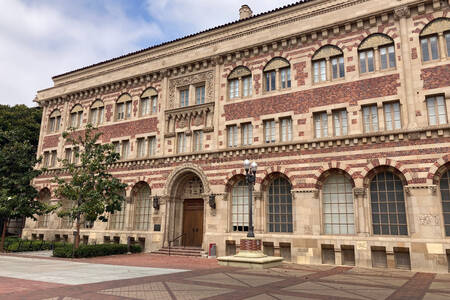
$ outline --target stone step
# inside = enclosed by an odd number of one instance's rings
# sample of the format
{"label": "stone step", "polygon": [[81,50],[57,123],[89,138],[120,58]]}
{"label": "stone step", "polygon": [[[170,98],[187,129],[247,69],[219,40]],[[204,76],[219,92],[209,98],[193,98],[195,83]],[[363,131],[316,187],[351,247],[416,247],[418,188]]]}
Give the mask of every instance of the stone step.
{"label": "stone step", "polygon": [[196,247],[185,247],[177,246],[175,247],[171,247],[169,252],[169,247],[164,247],[156,251],[151,252],[154,254],[165,255],[169,255],[170,251],[170,255],[183,256],[188,256],[201,257],[202,255],[203,249]]}

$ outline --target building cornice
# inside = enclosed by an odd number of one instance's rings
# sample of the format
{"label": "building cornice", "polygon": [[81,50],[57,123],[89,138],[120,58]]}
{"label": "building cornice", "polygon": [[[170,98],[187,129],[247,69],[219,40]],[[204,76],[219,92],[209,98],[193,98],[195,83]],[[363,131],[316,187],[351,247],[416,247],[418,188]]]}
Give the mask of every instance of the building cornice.
{"label": "building cornice", "polygon": [[[166,57],[181,54],[186,51],[190,51],[220,43],[227,40],[238,38],[275,27],[295,22],[330,12],[374,0],[352,0],[332,5],[332,4],[312,12],[302,7],[291,7],[292,11],[269,15],[262,19],[253,21],[256,25],[250,23],[236,24],[237,28],[225,27],[216,32],[212,32],[205,36],[197,37],[184,41],[181,46],[175,45],[166,45],[167,49],[157,49],[161,54],[145,53],[112,63],[114,67],[100,71],[89,68],[81,72],[77,72],[67,76],[68,80],[51,88],[40,91],[35,101],[45,106],[54,101],[68,101],[75,98],[81,99],[126,87],[131,87],[144,83],[152,82],[167,77],[172,77],[181,74],[187,74],[195,71],[207,69],[217,64],[236,61],[243,57],[250,57],[271,51],[282,50],[292,46],[296,46],[321,39],[328,38],[332,35],[338,35],[342,32],[349,32],[362,29],[366,26],[375,26],[379,23],[388,23],[390,16],[395,16],[395,11],[402,7],[415,8],[420,12],[425,3],[430,2],[425,0],[404,2],[398,2],[396,6],[365,15],[328,26],[318,27],[311,30],[300,31],[294,35],[288,35],[259,44],[248,45],[244,48],[227,51],[195,61],[169,66],[147,73],[129,77],[88,88],[62,94],[56,97],[38,97],[47,91],[109,73],[115,72],[154,60],[162,60]],[[316,6],[324,1],[317,2],[313,1],[310,6],[314,4]],[[226,32],[215,39],[210,37],[220,35],[222,31]],[[243,31],[242,27],[252,27]],[[432,6],[437,10],[441,7]],[[337,2],[337,0],[327,2]],[[284,19],[279,19],[283,15]]]}

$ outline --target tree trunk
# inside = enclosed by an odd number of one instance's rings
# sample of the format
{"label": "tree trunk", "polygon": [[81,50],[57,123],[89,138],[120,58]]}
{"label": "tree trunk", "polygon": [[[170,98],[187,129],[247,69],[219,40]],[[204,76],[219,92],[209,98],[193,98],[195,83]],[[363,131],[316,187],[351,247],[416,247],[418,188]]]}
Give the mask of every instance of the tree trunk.
{"label": "tree trunk", "polygon": [[8,222],[8,219],[4,219],[3,222],[3,226],[1,238],[0,245],[0,252],[4,252],[4,245],[6,234]]}
{"label": "tree trunk", "polygon": [[76,228],[75,245],[75,249],[78,249],[80,241],[80,216],[77,216],[76,221]]}

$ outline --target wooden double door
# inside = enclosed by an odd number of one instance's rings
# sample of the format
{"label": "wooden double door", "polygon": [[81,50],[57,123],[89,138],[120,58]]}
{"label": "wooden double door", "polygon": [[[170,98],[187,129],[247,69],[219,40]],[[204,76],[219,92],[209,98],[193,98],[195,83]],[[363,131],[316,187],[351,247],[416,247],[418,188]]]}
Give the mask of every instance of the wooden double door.
{"label": "wooden double door", "polygon": [[204,199],[185,199],[183,206],[183,233],[185,233],[183,240],[184,246],[197,247],[201,247],[202,243],[203,235],[203,221],[204,203]]}

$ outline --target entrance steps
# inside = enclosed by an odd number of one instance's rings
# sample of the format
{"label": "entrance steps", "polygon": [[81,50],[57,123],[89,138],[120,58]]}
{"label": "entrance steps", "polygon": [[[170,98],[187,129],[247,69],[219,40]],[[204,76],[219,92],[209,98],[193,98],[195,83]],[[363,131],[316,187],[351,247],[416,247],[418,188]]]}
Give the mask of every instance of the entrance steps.
{"label": "entrance steps", "polygon": [[[202,248],[198,247],[189,247],[177,246],[174,246],[170,247],[170,255],[180,256],[193,257],[202,257],[202,255],[204,251]],[[150,252],[153,254],[165,255],[169,255],[169,249],[168,247],[164,247],[160,249],[155,251]]]}

